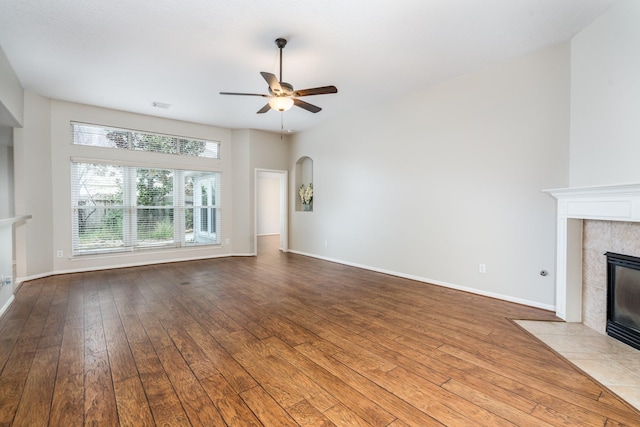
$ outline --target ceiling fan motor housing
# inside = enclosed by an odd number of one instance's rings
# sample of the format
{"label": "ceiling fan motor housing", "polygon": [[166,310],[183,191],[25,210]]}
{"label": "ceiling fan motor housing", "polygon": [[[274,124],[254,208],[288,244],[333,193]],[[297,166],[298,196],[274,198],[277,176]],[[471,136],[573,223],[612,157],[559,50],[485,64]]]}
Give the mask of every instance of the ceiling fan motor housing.
{"label": "ceiling fan motor housing", "polygon": [[293,93],[293,87],[291,84],[284,82],[279,82],[282,90],[281,92],[277,92],[273,90],[270,86],[268,90],[270,94],[276,96],[287,96]]}

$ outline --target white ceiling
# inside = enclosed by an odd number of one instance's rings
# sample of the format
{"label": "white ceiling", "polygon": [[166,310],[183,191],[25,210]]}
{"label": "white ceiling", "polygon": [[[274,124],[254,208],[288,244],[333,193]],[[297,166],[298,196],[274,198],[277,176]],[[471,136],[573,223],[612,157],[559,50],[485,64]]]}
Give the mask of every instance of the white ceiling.
{"label": "white ceiling", "polygon": [[[299,89],[328,85],[336,85],[340,93],[303,98],[324,109],[316,115],[295,107],[282,115],[284,128],[294,132],[310,128],[353,110],[370,106],[441,82],[569,39],[606,10],[615,0],[223,0],[0,0],[0,44],[24,88],[47,97],[230,128],[249,128],[280,132],[281,112],[256,113],[265,103],[264,97],[220,96],[219,91],[266,93],[268,86],[258,72],[265,71],[278,75],[278,50],[273,40],[282,36],[290,42],[284,50],[283,79]],[[153,108],[153,101],[172,105],[168,110]]]}

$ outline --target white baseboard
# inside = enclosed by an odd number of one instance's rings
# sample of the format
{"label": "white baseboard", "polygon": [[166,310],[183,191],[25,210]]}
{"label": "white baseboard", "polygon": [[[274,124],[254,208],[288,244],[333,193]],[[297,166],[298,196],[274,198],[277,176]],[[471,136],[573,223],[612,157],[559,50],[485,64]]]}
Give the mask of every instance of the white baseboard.
{"label": "white baseboard", "polygon": [[507,295],[500,294],[467,287],[422,277],[374,267],[370,266],[322,256],[289,249],[289,252],[301,255],[315,258],[376,272],[426,283],[471,293],[478,295],[485,296],[505,301],[542,309],[555,312],[555,306],[527,300]]}
{"label": "white baseboard", "polygon": [[172,259],[157,261],[152,261],[129,263],[99,267],[80,268],[74,269],[59,270],[23,277],[16,278],[14,286],[16,286],[15,291],[25,282],[51,276],[66,274],[104,270],[108,270],[140,266],[171,263],[178,262],[190,261],[221,258],[232,257],[246,257],[255,256],[255,254],[225,254],[223,255],[202,256],[196,257],[189,257]]}
{"label": "white baseboard", "polygon": [[[413,275],[346,261],[342,260],[294,250],[288,248],[288,252],[349,266],[417,281],[463,291],[479,295],[551,311],[555,311],[556,307],[553,305],[549,305],[501,294],[481,290]],[[103,268],[84,268],[54,271],[25,277],[17,278],[14,283],[15,288],[14,292],[25,282],[55,275],[122,268],[177,262],[230,257],[251,257],[257,255],[254,253],[246,254],[229,254],[201,257],[192,257],[150,262],[141,262],[107,266]],[[13,300],[13,294],[11,298],[0,311],[0,316]]]}
{"label": "white baseboard", "polygon": [[1,318],[8,309],[13,302],[15,298],[13,294],[10,297],[0,310],[0,316]]}

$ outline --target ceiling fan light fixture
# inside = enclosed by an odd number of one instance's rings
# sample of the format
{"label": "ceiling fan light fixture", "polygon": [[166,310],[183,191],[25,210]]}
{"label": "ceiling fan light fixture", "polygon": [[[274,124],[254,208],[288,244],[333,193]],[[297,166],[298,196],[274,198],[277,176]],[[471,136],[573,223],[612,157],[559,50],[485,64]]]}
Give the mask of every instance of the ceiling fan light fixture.
{"label": "ceiling fan light fixture", "polygon": [[271,108],[275,109],[275,110],[283,112],[289,110],[294,104],[293,98],[278,96],[274,96],[269,100],[269,104]]}

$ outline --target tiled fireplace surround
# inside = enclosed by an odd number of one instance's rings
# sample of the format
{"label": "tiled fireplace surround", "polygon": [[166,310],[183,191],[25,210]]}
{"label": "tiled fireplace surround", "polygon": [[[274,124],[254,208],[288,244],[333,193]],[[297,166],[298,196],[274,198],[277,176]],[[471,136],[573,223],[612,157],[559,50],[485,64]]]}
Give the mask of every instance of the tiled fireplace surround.
{"label": "tiled fireplace surround", "polygon": [[640,223],[596,220],[583,220],[582,272],[583,276],[582,295],[582,323],[599,332],[605,334],[606,321],[607,285],[607,264],[605,251],[640,257]]}

